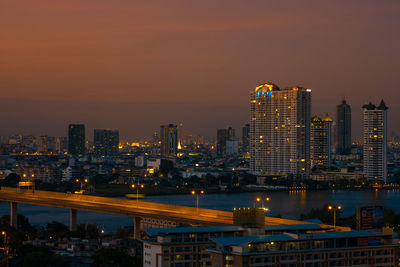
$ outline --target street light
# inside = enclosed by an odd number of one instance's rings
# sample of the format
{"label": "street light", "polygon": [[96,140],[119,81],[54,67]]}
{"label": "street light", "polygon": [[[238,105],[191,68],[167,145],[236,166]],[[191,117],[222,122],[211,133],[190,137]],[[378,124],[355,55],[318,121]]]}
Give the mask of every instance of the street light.
{"label": "street light", "polygon": [[133,189],[137,188],[136,189],[137,204],[138,206],[138,200],[139,196],[138,194],[139,190],[139,186],[142,190],[144,187],[144,186],[145,185],[141,184],[137,183],[139,184],[134,185],[136,184],[132,184],[131,187]]}
{"label": "street light", "polygon": [[329,205],[328,208],[329,210],[333,210],[334,216],[334,228],[336,228],[336,211],[339,210],[339,212],[342,208],[340,205],[338,206]]}
{"label": "street light", "polygon": [[80,182],[81,187],[80,192],[81,193],[83,193],[83,183],[87,184],[88,183],[88,179],[86,177],[85,179],[81,181],[81,180],[77,178],[75,181],[78,183]]}
{"label": "street light", "polygon": [[199,199],[199,194],[204,194],[204,190],[197,191],[193,190],[191,192],[192,195],[196,195],[197,201],[197,206],[196,204],[197,209],[197,213],[198,213]]}
{"label": "street light", "polygon": [[1,233],[4,237],[4,246],[6,250],[6,255],[8,255],[7,239],[7,235],[6,231],[2,231]]}
{"label": "street light", "polygon": [[[264,199],[262,199],[259,197],[257,197],[256,200],[257,203],[261,203],[262,207],[263,209],[264,207]],[[268,198],[267,196],[265,199],[266,202],[269,202],[270,200],[269,196]]]}

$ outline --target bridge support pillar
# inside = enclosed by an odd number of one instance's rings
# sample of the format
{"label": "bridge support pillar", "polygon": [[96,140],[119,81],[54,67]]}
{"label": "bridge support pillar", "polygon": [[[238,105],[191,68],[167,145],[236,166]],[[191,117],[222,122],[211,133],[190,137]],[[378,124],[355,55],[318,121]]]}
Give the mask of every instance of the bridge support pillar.
{"label": "bridge support pillar", "polygon": [[77,210],[75,209],[70,209],[70,231],[76,231],[77,229]]}
{"label": "bridge support pillar", "polygon": [[18,215],[17,210],[17,203],[15,202],[10,202],[10,226],[15,227],[13,228],[17,228],[18,225],[17,222]]}
{"label": "bridge support pillar", "polygon": [[140,238],[141,226],[140,227],[141,223],[141,217],[136,217],[138,216],[134,217],[134,239],[138,239]]}

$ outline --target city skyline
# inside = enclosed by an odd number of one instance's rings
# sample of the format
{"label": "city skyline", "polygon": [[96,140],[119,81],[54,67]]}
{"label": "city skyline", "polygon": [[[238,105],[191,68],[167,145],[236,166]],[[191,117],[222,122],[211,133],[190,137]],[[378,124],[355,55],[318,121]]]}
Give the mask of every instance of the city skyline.
{"label": "city skyline", "polygon": [[[231,126],[238,130],[248,122],[248,92],[263,82],[273,81],[284,86],[294,85],[310,87],[313,91],[313,113],[321,117],[326,113],[335,114],[335,107],[344,96],[353,108],[354,138],[361,137],[362,105],[370,101],[377,102],[383,97],[391,108],[388,115],[389,121],[400,114],[400,107],[392,99],[398,97],[397,88],[400,81],[396,72],[399,68],[399,37],[397,33],[400,23],[398,16],[400,5],[397,1],[349,3],[312,1],[305,10],[298,2],[277,3],[257,2],[250,5],[238,2],[202,2],[188,1],[184,5],[171,1],[167,10],[162,4],[123,2],[109,3],[97,0],[96,7],[89,2],[76,1],[65,3],[43,2],[39,5],[24,1],[3,3],[0,13],[1,21],[7,26],[0,30],[4,39],[0,47],[3,55],[0,73],[3,104],[0,108],[1,114],[9,114],[0,119],[2,127],[0,135],[15,133],[31,133],[36,135],[65,136],[65,125],[71,123],[84,123],[90,132],[95,128],[120,128],[121,138],[135,138],[148,136],[162,124],[183,122],[186,128],[202,135],[215,136],[215,129]],[[388,132],[399,131],[394,124],[389,124]]]}
{"label": "city skyline", "polygon": [[400,0],[331,1],[263,0],[248,1],[230,0],[171,0],[167,1],[107,0],[32,1],[20,0],[0,2],[0,93],[0,266],[140,266],[144,267],[229,266],[267,267],[278,266],[400,266],[400,125],[395,122],[400,115],[400,74]]}
{"label": "city skyline", "polygon": [[[28,136],[32,135],[36,137],[44,136],[55,137],[68,137],[68,129],[66,129],[64,124],[58,124],[57,127],[51,126],[44,126],[44,128],[37,128],[31,131],[30,131],[25,128],[21,127],[16,131],[7,131],[8,128],[0,130],[0,136],[6,137],[6,136],[22,134],[23,135]],[[226,123],[227,120],[221,124],[213,123],[213,128],[207,128],[207,130],[197,128],[196,126],[189,122],[192,127],[189,129],[185,127],[185,130],[192,134],[203,136],[210,140],[216,140],[217,136],[214,131],[222,125],[228,127],[233,126],[233,129],[240,131],[243,126],[237,120],[228,120],[232,122],[232,124]],[[351,130],[357,133],[352,135],[352,143],[362,140],[363,136],[362,129],[362,106],[355,111],[360,110],[360,114],[351,114],[355,117],[359,117],[357,121],[352,120],[351,125]],[[122,138],[120,139],[124,141],[131,140],[145,140],[149,141],[153,138],[152,135],[160,125],[155,125],[153,131],[150,125],[149,132],[142,135],[130,135],[122,133]],[[88,124],[79,120],[73,121],[75,122],[70,121],[66,124],[84,124],[88,133],[94,132],[92,131],[99,128],[106,129],[126,129],[126,125],[119,128],[117,127],[108,127],[104,122],[96,125],[105,125],[104,127],[96,127],[91,123]],[[321,112],[311,112],[315,115],[323,117],[327,114],[335,114],[337,107],[333,103],[332,107],[321,109]],[[389,124],[388,131],[388,137],[391,138],[394,133],[397,137],[400,133],[398,127],[394,124]],[[164,119],[163,122],[174,121],[172,122],[178,121],[174,124],[187,125],[181,122],[173,119]],[[86,140],[93,141],[93,137],[90,133]],[[333,116],[333,122],[337,124],[337,116]],[[225,112],[230,112],[231,107],[228,107]],[[197,129],[200,132],[193,132],[193,128]],[[364,105],[369,103],[371,101],[365,101]],[[325,112],[322,110],[331,110],[331,112]],[[246,120],[243,125],[248,124]],[[314,101],[312,101],[313,107],[314,105]],[[380,101],[379,98],[376,102]],[[389,122],[390,120],[390,114],[389,116]],[[100,120],[102,118],[96,118]],[[115,125],[115,123],[109,123]],[[198,108],[201,109],[200,105]]]}

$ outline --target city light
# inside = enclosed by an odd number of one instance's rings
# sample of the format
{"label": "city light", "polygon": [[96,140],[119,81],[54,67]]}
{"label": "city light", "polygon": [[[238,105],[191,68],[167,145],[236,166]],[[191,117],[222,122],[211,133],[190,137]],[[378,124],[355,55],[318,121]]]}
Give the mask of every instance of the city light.
{"label": "city light", "polygon": [[131,184],[131,188],[134,189],[136,188],[136,193],[137,207],[139,203],[138,199],[139,201],[139,188],[142,189],[144,188],[144,184],[140,184],[139,183],[135,184]]}
{"label": "city light", "polygon": [[399,83],[400,1],[371,1],[344,5],[338,1],[317,1],[291,4],[260,1],[233,3],[229,1],[173,1],[157,4],[128,1],[71,1],[66,4],[47,0],[45,4],[32,1],[9,1],[1,6],[1,70],[0,199],[3,207],[0,235],[0,266],[36,265],[41,263],[68,264],[167,266],[265,266],[274,265],[311,266],[400,265],[400,244],[397,232],[400,225],[400,170]]}
{"label": "city light", "polygon": [[342,206],[338,205],[339,206],[329,205],[328,208],[328,210],[333,210],[333,214],[334,216],[333,218],[334,228],[336,228],[336,211],[339,210],[339,212],[342,208]]}
{"label": "city light", "polygon": [[192,190],[191,193],[192,195],[196,195],[196,209],[198,214],[199,199],[199,195],[201,194],[204,194],[204,190],[196,191],[197,190]]}

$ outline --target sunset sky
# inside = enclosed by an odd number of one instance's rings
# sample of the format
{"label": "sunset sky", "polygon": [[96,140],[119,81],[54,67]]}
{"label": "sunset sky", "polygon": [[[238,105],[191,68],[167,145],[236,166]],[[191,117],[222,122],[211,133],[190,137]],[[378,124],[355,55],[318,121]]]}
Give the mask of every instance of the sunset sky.
{"label": "sunset sky", "polygon": [[182,122],[188,131],[214,137],[217,129],[232,126],[240,133],[242,126],[249,121],[249,92],[261,82],[273,82],[282,87],[297,85],[312,88],[312,113],[321,116],[328,112],[335,118],[335,108],[345,96],[353,110],[354,140],[361,132],[361,105],[368,101],[378,103],[382,97],[389,107],[389,137],[392,130],[400,133],[400,126],[397,119],[400,115],[400,0],[363,0],[355,1],[343,0],[275,1],[259,0],[245,1],[227,0],[165,1],[104,0],[60,1],[5,0],[0,2],[0,89],[1,93],[0,118],[0,135],[15,133],[42,135],[66,136],[68,123],[86,123],[87,135],[91,138],[93,128],[118,128],[122,138],[136,138],[150,136],[161,124]]}

